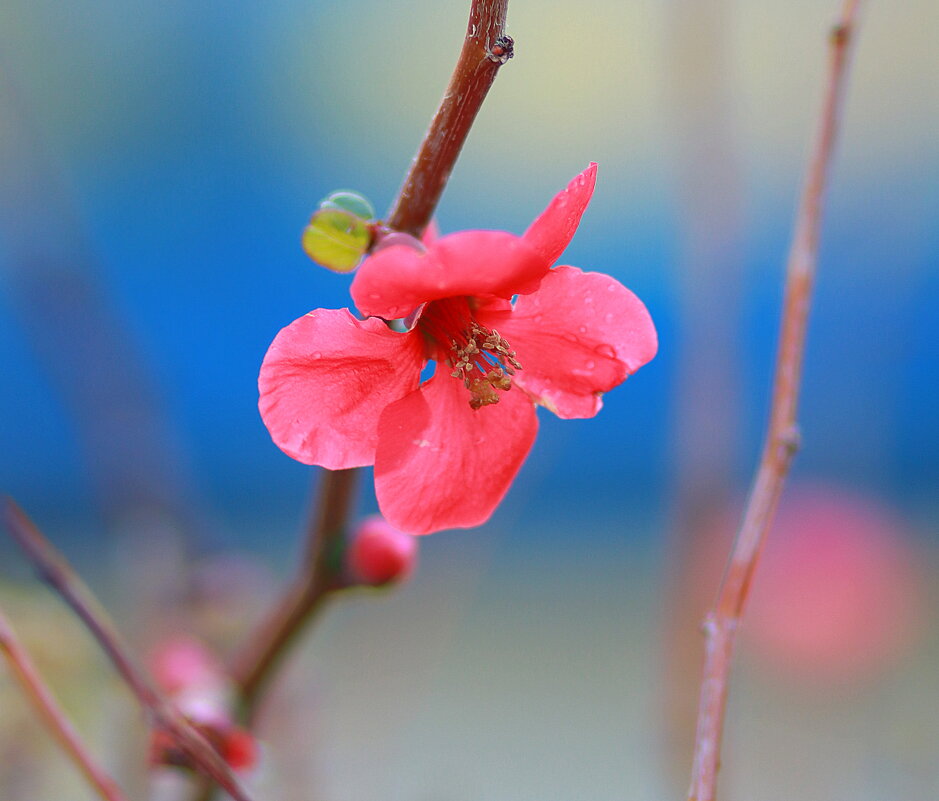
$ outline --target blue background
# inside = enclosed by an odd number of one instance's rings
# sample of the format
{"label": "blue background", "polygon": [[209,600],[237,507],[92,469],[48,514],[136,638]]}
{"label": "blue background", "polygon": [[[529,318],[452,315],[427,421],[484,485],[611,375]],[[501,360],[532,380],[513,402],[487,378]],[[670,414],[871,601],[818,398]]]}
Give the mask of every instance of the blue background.
{"label": "blue background", "polygon": [[[0,8],[0,483],[79,561],[97,568],[101,544],[157,518],[201,553],[243,548],[280,579],[288,573],[315,471],[291,461],[272,444],[257,414],[256,372],[278,329],[313,308],[347,306],[349,278],[315,267],[300,250],[300,232],[321,196],[352,187],[387,209],[443,91],[464,31],[467,3],[430,0],[263,3],[7,0]],[[514,800],[577,793],[575,779],[542,787],[531,777],[558,753],[575,765],[601,748],[596,738],[561,744],[540,740],[571,715],[599,715],[601,732],[636,714],[632,696],[616,698],[622,666],[631,674],[623,692],[641,694],[658,679],[644,639],[662,611],[654,599],[671,574],[665,546],[692,488],[719,505],[744,493],[757,459],[769,398],[786,249],[822,86],[825,33],[835,10],[830,2],[749,3],[586,0],[576,4],[511,0],[508,30],[516,38],[516,57],[499,73],[436,215],[443,231],[491,227],[519,233],[589,160],[600,164],[597,193],[562,262],[613,274],[645,301],[659,330],[659,356],[606,398],[601,415],[589,421],[558,421],[542,409],[538,442],[502,507],[481,531],[442,533],[422,542],[423,573],[403,616],[372,624],[377,649],[391,630],[443,672],[421,689],[424,713],[411,711],[410,749],[445,747],[429,718],[459,720],[464,695],[484,704],[456,742],[504,754],[528,741]],[[935,53],[939,18],[934,0],[911,0],[900,9],[880,2],[866,10],[828,202],[805,366],[797,481],[838,484],[894,510],[926,548],[937,541],[939,471],[939,83]],[[578,677],[597,664],[599,683],[532,677],[527,661],[498,697],[523,698],[534,716],[491,729],[478,642],[514,654],[512,621],[542,634],[536,664],[559,658]],[[346,798],[374,797],[355,754],[356,738],[385,731],[361,710],[384,711],[389,696],[353,685],[338,660],[325,677],[358,702],[345,741]],[[415,666],[369,651],[336,623],[324,636],[341,654],[404,676]],[[431,653],[417,644],[423,618],[405,616],[439,606],[444,633]],[[450,784],[415,767],[409,800]],[[618,797],[618,772],[592,771],[596,797]],[[826,744],[877,718],[869,709],[863,725],[840,711]],[[920,785],[892,784],[898,797],[927,796],[930,776]],[[644,652],[617,650],[620,623]],[[20,575],[4,544],[0,574]],[[369,481],[364,481],[360,510],[375,508]],[[812,797],[781,781],[781,797]],[[545,712],[558,697],[577,710]],[[499,781],[513,788],[508,757]],[[342,620],[365,626],[362,609]],[[655,783],[634,778],[640,796]],[[479,797],[497,797],[480,778]],[[381,770],[394,770],[394,749]]]}

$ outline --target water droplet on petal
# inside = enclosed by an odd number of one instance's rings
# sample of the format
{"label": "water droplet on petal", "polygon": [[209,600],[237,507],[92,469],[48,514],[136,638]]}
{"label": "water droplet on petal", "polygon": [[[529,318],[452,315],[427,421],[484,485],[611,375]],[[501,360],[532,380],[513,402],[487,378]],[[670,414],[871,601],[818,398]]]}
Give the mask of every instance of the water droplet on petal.
{"label": "water droplet on petal", "polygon": [[586,368],[589,370],[594,370],[596,367],[596,362],[592,360],[588,360],[586,363]]}
{"label": "water droplet on petal", "polygon": [[615,358],[616,354],[615,349],[611,346],[607,344],[601,344],[594,349],[596,353],[602,356],[611,358]]}
{"label": "water droplet on petal", "polygon": [[579,332],[583,334],[587,333],[588,328],[584,325],[580,325],[582,326],[579,326]]}

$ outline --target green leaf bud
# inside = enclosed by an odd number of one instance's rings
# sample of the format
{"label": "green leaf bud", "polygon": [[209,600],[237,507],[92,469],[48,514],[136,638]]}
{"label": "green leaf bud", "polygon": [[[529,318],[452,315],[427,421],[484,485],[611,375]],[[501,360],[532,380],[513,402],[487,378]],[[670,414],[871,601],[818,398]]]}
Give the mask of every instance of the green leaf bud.
{"label": "green leaf bud", "polygon": [[368,249],[371,241],[371,233],[369,227],[363,219],[339,208],[322,208],[311,216],[310,222],[303,232],[302,243],[304,250],[313,261],[336,272],[350,272],[357,266]]}
{"label": "green leaf bud", "polygon": [[368,221],[375,219],[375,211],[368,199],[358,193],[348,190],[339,190],[330,194],[320,202],[319,209],[336,209],[345,211],[363,220]]}

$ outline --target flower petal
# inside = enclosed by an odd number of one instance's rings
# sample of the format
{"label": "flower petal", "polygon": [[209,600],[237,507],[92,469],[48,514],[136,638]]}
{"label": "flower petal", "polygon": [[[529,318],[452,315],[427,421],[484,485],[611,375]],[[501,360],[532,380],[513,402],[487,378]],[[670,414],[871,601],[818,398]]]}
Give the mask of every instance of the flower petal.
{"label": "flower petal", "polygon": [[597,163],[591,162],[589,166],[572,180],[565,189],[558,193],[541,215],[531,224],[523,236],[530,246],[542,254],[549,264],[554,264],[566,248],[573,236],[592,196],[596,181]]}
{"label": "flower petal", "polygon": [[418,388],[423,360],[423,348],[420,335],[393,332],[380,320],[358,320],[347,310],[316,309],[280,331],[269,348],[261,367],[258,383],[260,393],[259,410],[275,444],[291,457],[301,462],[337,469],[367,465],[374,462],[378,420],[385,407]]}
{"label": "flower petal", "polygon": [[499,403],[473,411],[468,404],[469,395],[462,383],[438,365],[435,375],[417,391],[388,406],[379,422],[379,438],[375,464],[376,492],[381,512],[393,526],[412,534],[424,534],[447,528],[470,527],[484,523],[504,496],[533,444],[537,430],[535,407],[525,393],[515,390],[502,393]]}
{"label": "flower petal", "polygon": [[477,318],[481,324],[497,330],[510,344],[523,368],[514,376],[514,382],[533,395],[537,401],[564,419],[593,417],[602,406],[599,394],[612,388],[653,358],[657,349],[657,335],[648,311],[636,296],[612,277],[567,266],[561,266],[552,270],[535,293],[518,297],[512,312],[477,311]]}
{"label": "flower petal", "polygon": [[362,314],[390,319],[404,317],[423,302],[457,296],[474,296],[510,298],[515,294],[534,291],[550,265],[521,238],[505,232],[493,231],[466,231],[445,236],[435,240],[424,255],[410,248],[394,246],[372,255],[360,267],[351,286],[351,295]]}

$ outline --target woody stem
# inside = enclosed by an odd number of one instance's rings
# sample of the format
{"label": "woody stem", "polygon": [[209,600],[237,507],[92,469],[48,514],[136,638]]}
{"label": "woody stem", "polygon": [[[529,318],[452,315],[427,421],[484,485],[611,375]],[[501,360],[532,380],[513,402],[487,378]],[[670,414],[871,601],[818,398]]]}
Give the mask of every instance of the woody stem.
{"label": "woody stem", "polygon": [[743,613],[756,566],[798,444],[797,411],[809,307],[816,266],[822,207],[845,87],[850,43],[854,36],[859,0],[844,0],[841,16],[830,37],[830,55],[828,79],[814,149],[808,167],[787,265],[783,313],[769,420],[762,456],[718,596],[705,619],[705,661],[701,685],[689,801],[714,801],[729,680],[737,629]]}
{"label": "woody stem", "polygon": [[390,228],[418,236],[428,224],[438,203],[467,136],[502,63],[502,59],[490,55],[499,40],[503,38],[508,0],[473,0],[466,35],[460,56],[447,88],[389,214],[387,223]]}
{"label": "woody stem", "polygon": [[250,801],[250,797],[228,765],[198,729],[157,688],[153,681],[137,664],[104,609],[78,575],[14,501],[4,496],[0,501],[0,521],[33,564],[42,580],[63,599],[86,626],[155,726],[166,733],[206,778],[224,788],[235,801]]}
{"label": "woody stem", "polygon": [[[508,0],[473,0],[462,50],[446,91],[389,214],[387,225],[391,229],[417,235],[428,225],[472,125],[501,65],[510,53],[510,44],[503,39]],[[337,579],[335,560],[328,559],[341,545],[352,505],[351,501],[358,470],[323,471],[318,515],[314,515],[307,531],[307,555],[295,580],[286,591],[272,612],[233,657],[231,671],[240,691],[245,715],[250,716],[290,647],[329,597]]]}

